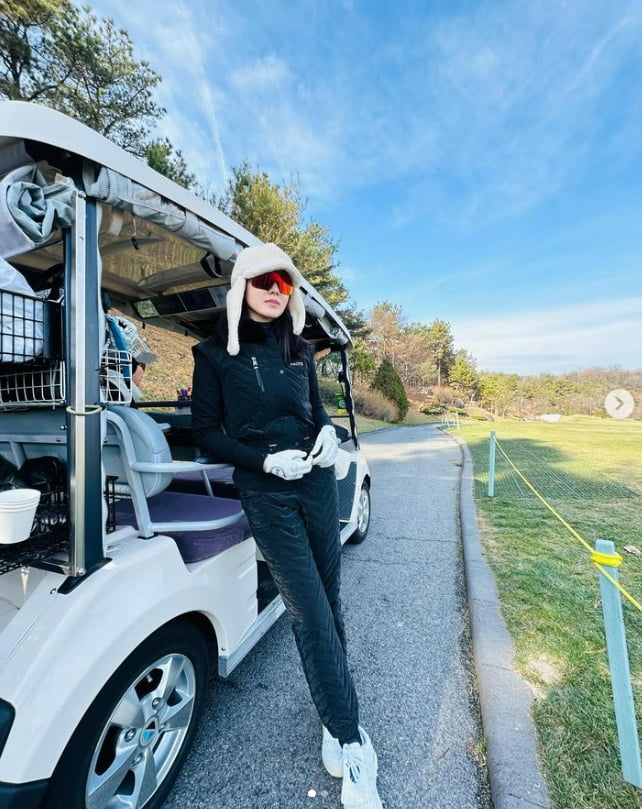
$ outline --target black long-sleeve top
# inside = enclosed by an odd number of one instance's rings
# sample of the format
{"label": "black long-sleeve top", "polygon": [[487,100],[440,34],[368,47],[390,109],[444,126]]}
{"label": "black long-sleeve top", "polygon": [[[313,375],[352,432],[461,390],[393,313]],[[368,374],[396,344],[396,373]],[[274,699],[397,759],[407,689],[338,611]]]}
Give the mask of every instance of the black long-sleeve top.
{"label": "black long-sleeve top", "polygon": [[195,363],[192,390],[192,427],[195,444],[203,451],[235,466],[234,480],[240,488],[252,490],[267,490],[296,487],[298,481],[284,481],[263,472],[263,462],[267,453],[290,449],[310,450],[321,427],[332,422],[326,413],[320,398],[312,347],[307,347],[300,356],[288,363],[284,362],[271,326],[243,320],[239,331],[241,348],[238,356],[231,356],[226,352],[224,336],[211,337],[193,348]]}

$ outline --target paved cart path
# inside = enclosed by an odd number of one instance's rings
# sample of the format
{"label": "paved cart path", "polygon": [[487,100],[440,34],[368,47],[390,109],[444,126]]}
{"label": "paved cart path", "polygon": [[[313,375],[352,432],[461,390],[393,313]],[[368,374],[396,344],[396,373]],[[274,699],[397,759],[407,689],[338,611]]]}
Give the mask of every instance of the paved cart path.
{"label": "paved cart path", "polygon": [[[380,757],[380,792],[386,809],[489,809],[487,775],[477,756],[480,729],[474,694],[459,524],[459,480],[462,452],[450,438],[431,426],[384,431],[365,436],[362,444],[373,475],[373,514],[370,534],[362,545],[344,547],[342,588],[351,664],[362,706],[362,722],[372,736]],[[168,809],[300,809],[340,809],[340,782],[325,774],[320,757],[320,725],[308,694],[289,626],[284,616],[226,682],[213,679],[205,713],[194,748],[166,805]]]}

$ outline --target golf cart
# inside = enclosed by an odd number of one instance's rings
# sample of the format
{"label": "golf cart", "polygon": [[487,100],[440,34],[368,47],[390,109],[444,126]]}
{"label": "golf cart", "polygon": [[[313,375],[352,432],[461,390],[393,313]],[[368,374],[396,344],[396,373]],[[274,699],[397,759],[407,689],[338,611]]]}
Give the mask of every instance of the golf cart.
{"label": "golf cart", "polygon": [[[221,677],[229,675],[285,609],[252,538],[226,464],[205,457],[192,445],[188,391],[170,399],[133,401],[132,342],[127,337],[127,324],[150,325],[199,340],[209,336],[224,311],[233,262],[241,249],[260,241],[225,215],[83,125],[50,109],[20,102],[0,103],[0,769],[0,808],[9,809],[153,809],[161,806],[188,751],[202,707],[212,651]],[[308,283],[302,288],[307,316],[304,335],[320,356],[322,390],[327,390],[328,410],[348,459],[338,481],[342,541],[363,541],[369,528],[371,476],[359,450],[347,358],[351,339],[341,319]],[[25,530],[26,496],[28,490],[39,494]],[[334,390],[323,373],[333,375]]]}

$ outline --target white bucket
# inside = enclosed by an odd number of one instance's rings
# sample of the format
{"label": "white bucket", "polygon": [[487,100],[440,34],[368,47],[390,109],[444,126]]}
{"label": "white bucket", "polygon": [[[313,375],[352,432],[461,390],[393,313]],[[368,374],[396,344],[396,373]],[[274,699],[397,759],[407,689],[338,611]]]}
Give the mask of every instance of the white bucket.
{"label": "white bucket", "polygon": [[23,541],[29,537],[40,498],[40,491],[33,489],[12,489],[0,492],[0,544],[11,544]]}

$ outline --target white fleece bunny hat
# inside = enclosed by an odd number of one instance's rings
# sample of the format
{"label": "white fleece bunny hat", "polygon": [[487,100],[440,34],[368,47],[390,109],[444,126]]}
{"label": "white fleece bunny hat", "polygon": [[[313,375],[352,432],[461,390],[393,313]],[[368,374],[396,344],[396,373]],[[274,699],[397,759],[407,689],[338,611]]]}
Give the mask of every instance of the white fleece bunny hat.
{"label": "white fleece bunny hat", "polygon": [[285,270],[291,278],[294,290],[288,301],[288,307],[293,323],[293,332],[300,335],[305,325],[305,312],[303,296],[299,288],[303,280],[302,276],[286,253],[274,243],[265,243],[260,245],[244,248],[236,259],[231,277],[231,287],[226,297],[227,305],[228,338],[227,349],[228,353],[233,356],[238,354],[240,349],[238,333],[238,328],[244,299],[247,280],[272,271]]}

